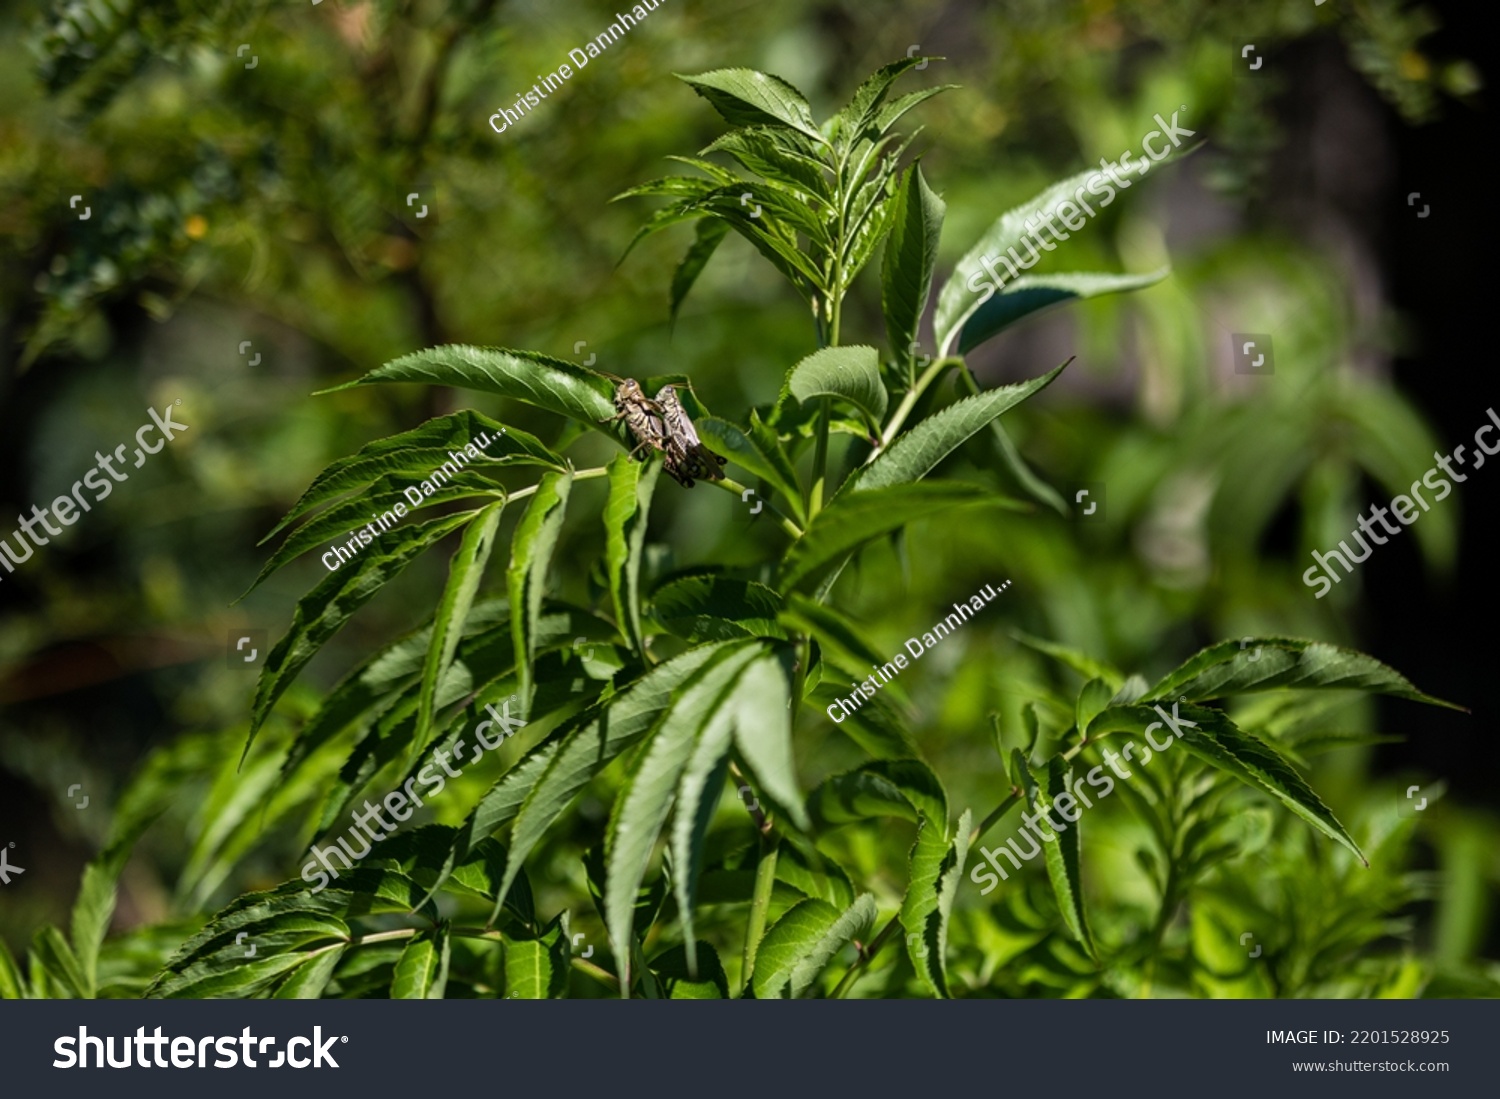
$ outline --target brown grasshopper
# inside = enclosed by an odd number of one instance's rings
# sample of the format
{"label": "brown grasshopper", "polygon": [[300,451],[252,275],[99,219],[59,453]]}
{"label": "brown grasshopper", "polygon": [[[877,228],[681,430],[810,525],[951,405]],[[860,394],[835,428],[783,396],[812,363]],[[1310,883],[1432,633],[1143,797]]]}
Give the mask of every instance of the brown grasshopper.
{"label": "brown grasshopper", "polygon": [[665,467],[667,472],[686,488],[693,487],[694,479],[713,481],[723,479],[723,459],[703,445],[676,392],[679,383],[671,383],[661,388],[653,398],[665,430]]}
{"label": "brown grasshopper", "polygon": [[616,381],[614,404],[617,411],[615,415],[599,422],[608,423],[623,419],[636,445],[631,452],[631,457],[635,457],[644,449],[665,450],[666,439],[662,411],[655,401],[647,399],[637,380],[608,375]]}

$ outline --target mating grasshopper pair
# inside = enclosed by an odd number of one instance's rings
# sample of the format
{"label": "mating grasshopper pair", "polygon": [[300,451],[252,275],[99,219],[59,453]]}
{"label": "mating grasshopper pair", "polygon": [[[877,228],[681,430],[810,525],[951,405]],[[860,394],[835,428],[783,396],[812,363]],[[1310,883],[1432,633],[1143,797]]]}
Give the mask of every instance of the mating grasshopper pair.
{"label": "mating grasshopper pair", "polygon": [[610,375],[616,382],[614,401],[617,415],[600,422],[608,423],[623,419],[637,445],[631,452],[633,457],[643,450],[656,450],[663,453],[665,471],[686,488],[694,487],[694,478],[712,481],[723,479],[723,459],[703,445],[676,392],[678,382],[663,386],[653,398],[647,398],[637,381]]}

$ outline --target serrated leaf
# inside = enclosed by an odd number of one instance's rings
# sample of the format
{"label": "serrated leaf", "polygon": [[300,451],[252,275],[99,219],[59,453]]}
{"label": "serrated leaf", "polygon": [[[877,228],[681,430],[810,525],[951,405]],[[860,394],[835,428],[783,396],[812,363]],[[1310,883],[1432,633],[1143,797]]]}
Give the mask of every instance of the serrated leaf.
{"label": "serrated leaf", "polygon": [[1153,686],[1141,701],[1177,698],[1200,701],[1274,689],[1347,689],[1379,693],[1456,710],[1464,708],[1418,691],[1402,674],[1366,654],[1325,643],[1292,638],[1268,637],[1222,642],[1202,650]]}
{"label": "serrated leaf", "polygon": [[[1023,786],[1029,810],[1045,822],[1054,838],[1042,843],[1045,865],[1062,918],[1070,933],[1097,962],[1098,956],[1084,911],[1081,885],[1079,820],[1069,823],[1064,813],[1061,825],[1050,815],[1058,795],[1068,793],[1067,776],[1071,771],[1060,757],[1053,757],[1047,765],[1047,796],[1043,798],[1038,781],[1019,752],[1014,759],[1024,778]],[[1075,815],[1081,817],[1081,810],[1074,809]]]}
{"label": "serrated leaf", "polygon": [[423,932],[409,941],[396,964],[390,990],[390,999],[443,999],[450,958],[451,945],[446,925],[434,929]]}
{"label": "serrated leaf", "polygon": [[694,422],[700,436],[708,447],[768,483],[785,498],[799,522],[805,521],[797,475],[774,430],[761,422],[753,411],[749,432],[729,422],[715,417],[708,417]]}
{"label": "serrated leaf", "polygon": [[688,954],[683,945],[674,946],[655,957],[649,964],[668,999],[729,999],[729,994],[727,977],[717,953],[709,943],[698,941],[694,944],[699,960],[695,969],[690,965]]}
{"label": "serrated leaf", "polygon": [[560,997],[566,992],[570,951],[570,945],[564,933],[559,915],[538,937],[527,939],[506,939],[504,950],[506,998],[543,999]]}
{"label": "serrated leaf", "polygon": [[926,763],[914,759],[873,761],[851,771],[828,777],[816,788],[808,799],[810,817],[830,825],[884,816],[894,816],[915,822],[927,820],[946,843],[948,832],[947,796],[941,782]]}
{"label": "serrated leaf", "polygon": [[974,485],[931,482],[924,484],[898,484],[855,492],[840,493],[816,516],[782,562],[777,587],[784,593],[809,587],[820,572],[868,542],[915,521],[956,508],[997,502],[993,494]]}
{"label": "serrated leaf", "polygon": [[1101,712],[1113,702],[1117,688],[1109,684],[1105,679],[1096,677],[1088,681],[1080,692],[1075,709],[1075,723],[1081,737],[1087,737],[1090,723],[1097,714]]}
{"label": "serrated leaf", "polygon": [[878,353],[874,347],[860,346],[827,347],[804,358],[791,369],[787,381],[788,391],[802,403],[824,396],[846,401],[860,411],[871,425],[877,425],[884,415],[887,405],[887,395],[880,377]]}
{"label": "serrated leaf", "polygon": [[752,985],[756,999],[799,998],[811,987],[833,956],[853,939],[867,935],[877,914],[872,894],[863,894],[842,912],[822,900],[806,899],[789,909],[766,934],[757,951]]}
{"label": "serrated leaf", "polygon": [[346,952],[348,946],[342,944],[321,950],[297,966],[278,987],[273,998],[278,999],[319,999],[329,983],[334,971]]}
{"label": "serrated leaf", "polygon": [[0,938],[0,999],[13,1000],[26,998],[29,990],[25,979],[7,945]]}
{"label": "serrated leaf", "polygon": [[604,514],[606,533],[605,565],[616,622],[638,656],[645,654],[645,640],[641,624],[640,566],[650,509],[661,468],[661,463],[640,463],[625,455],[618,455],[609,464],[609,487]]}
{"label": "serrated leaf", "polygon": [[910,855],[910,879],[900,916],[908,954],[915,970],[936,996],[949,997],[945,958],[950,916],[966,863],[972,829],[972,813],[965,809],[950,842],[933,821],[923,820]]}
{"label": "serrated leaf", "polygon": [[801,135],[773,126],[751,126],[727,132],[703,149],[703,153],[726,152],[747,169],[767,180],[778,180],[795,187],[800,187],[826,205],[831,201],[831,196],[825,174],[829,169],[820,159],[810,154],[808,142]]}
{"label": "serrated leaf", "polygon": [[[1013,262],[1018,264],[1022,243],[1034,230],[1026,221],[1039,225],[1044,214],[1055,218],[1060,204],[1066,201],[1078,205],[1076,198],[1093,179],[1102,178],[1102,172],[1091,168],[1077,175],[1060,181],[1000,216],[961,259],[940,292],[934,325],[940,355],[947,356],[961,346],[970,348],[1001,329],[982,321],[974,330],[975,337],[983,327],[986,333],[979,338],[960,337],[980,309],[1007,295],[1002,291],[1011,290],[1026,293],[1020,277],[1000,288],[1003,293],[984,298],[985,286],[994,286],[994,280],[981,262],[987,257],[1000,270],[1003,256],[1011,249],[1017,249]],[[1003,312],[1010,307],[1003,303],[996,306],[1000,327],[1016,318],[1003,319]],[[1102,275],[1086,277],[1131,279],[1150,276],[1119,276]],[[1033,256],[1040,250],[1028,242],[1024,247]],[[1075,276],[1039,276],[1022,278],[1048,279]],[[1034,290],[1043,289],[1043,283],[1033,283]],[[1066,283],[1058,283],[1058,289],[1065,289]],[[1110,292],[1107,288],[1094,292]]]}
{"label": "serrated leaf", "polygon": [[906,72],[937,58],[926,58],[919,56],[909,56],[883,66],[862,82],[853,95],[848,105],[835,116],[838,138],[846,146],[857,140],[876,119],[893,83]]}
{"label": "serrated leaf", "polygon": [[439,681],[453,660],[491,553],[505,502],[498,501],[480,510],[464,532],[463,538],[450,563],[449,576],[435,613],[433,631],[421,678],[416,725],[412,740],[412,751],[418,751],[426,744],[434,715],[435,698]]}
{"label": "serrated leaf", "polygon": [[823,138],[814,121],[806,97],[788,82],[774,75],[747,69],[722,69],[691,76],[675,74],[712,105],[725,120],[736,126],[785,125],[822,144]]}
{"label": "serrated leaf", "polygon": [[977,396],[965,398],[926,418],[890,443],[886,450],[855,476],[841,494],[866,492],[917,481],[926,476],[946,457],[971,437],[1007,411],[1049,385],[1069,363],[1065,362],[1046,374],[1025,383],[996,387]]}
{"label": "serrated leaf", "polygon": [[[1045,504],[1060,515],[1066,518],[1071,514],[1061,495],[1033,471],[1022,456],[1002,423],[997,419],[989,425],[988,431],[1003,464],[1021,487],[1036,500]],[[959,380],[970,395],[978,395],[984,392],[966,364],[958,373]]]}
{"label": "serrated leaf", "polygon": [[757,583],[716,574],[701,574],[671,580],[652,594],[652,609],[657,619],[673,634],[692,642],[729,640],[757,636],[780,638],[786,636],[777,619],[782,599],[773,589]]}
{"label": "serrated leaf", "polygon": [[353,381],[323,392],[331,392],[358,386],[385,383],[414,383],[448,386],[498,394],[539,407],[603,431],[600,424],[614,416],[613,386],[608,379],[576,364],[531,351],[454,345],[431,348],[402,356]]}
{"label": "serrated leaf", "polygon": [[256,690],[250,730],[244,750],[246,754],[275,702],[329,638],[339,631],[355,611],[429,547],[449,533],[469,522],[475,513],[470,511],[388,531],[379,546],[370,546],[353,561],[330,574],[296,605],[291,626],[267,657]]}
{"label": "serrated leaf", "polygon": [[724,657],[732,648],[727,645],[706,645],[691,649],[652,669],[617,695],[582,714],[557,740],[538,746],[481,799],[455,844],[485,835],[514,816],[505,878],[499,895],[504,896],[533,848],[572,799],[607,763],[639,741],[666,707],[674,691],[709,661]]}
{"label": "serrated leaf", "polygon": [[755,699],[753,721],[747,716],[735,724],[735,744],[740,757],[758,783],[759,792],[788,814],[796,827],[806,830],[809,825],[795,771],[792,748],[791,649],[781,645],[777,650],[762,657],[746,670],[739,686],[746,697]]}
{"label": "serrated leaf", "polygon": [[[449,459],[449,452],[473,446],[481,459],[464,454],[471,461],[499,468],[519,464],[565,468],[566,462],[531,434],[505,426],[473,410],[467,409],[427,421],[412,430],[372,441],[350,456],[337,460],[321,471],[285,516],[257,543],[262,545],[306,513],[344,495],[360,491],[366,501],[369,497],[368,487],[385,478],[406,477],[418,484]],[[349,502],[359,504],[365,501],[356,499]],[[288,550],[285,544],[278,553]]]}
{"label": "serrated leaf", "polygon": [[622,994],[629,989],[636,893],[643,882],[650,857],[674,801],[678,785],[702,730],[712,732],[714,715],[731,694],[735,682],[761,651],[757,643],[736,643],[723,658],[706,667],[684,683],[679,696],[659,719],[626,775],[611,814],[605,844],[606,873],[603,914],[621,971]]}
{"label": "serrated leaf", "polygon": [[519,675],[520,715],[523,719],[529,715],[534,686],[537,625],[546,588],[548,571],[560,533],[572,484],[572,472],[545,475],[513,535],[511,554],[507,575],[513,641]]}
{"label": "serrated leaf", "polygon": [[705,267],[731,228],[728,223],[719,219],[707,218],[698,222],[694,241],[674,271],[670,291],[670,321],[674,323],[683,302]]}
{"label": "serrated leaf", "polygon": [[919,324],[930,293],[946,204],[927,185],[918,164],[906,170],[892,205],[892,217],[882,268],[882,305],[891,352],[899,361],[910,362]]}
{"label": "serrated leaf", "polygon": [[[1368,865],[1357,844],[1334,815],[1296,771],[1272,746],[1238,727],[1224,713],[1203,707],[1173,703],[1180,740],[1192,755],[1256,788],[1267,792],[1322,833],[1342,844]],[[1094,719],[1092,737],[1097,738],[1111,732],[1134,732],[1144,734],[1148,726],[1165,727],[1171,735],[1174,731],[1166,713],[1158,707],[1133,705],[1109,707]]]}

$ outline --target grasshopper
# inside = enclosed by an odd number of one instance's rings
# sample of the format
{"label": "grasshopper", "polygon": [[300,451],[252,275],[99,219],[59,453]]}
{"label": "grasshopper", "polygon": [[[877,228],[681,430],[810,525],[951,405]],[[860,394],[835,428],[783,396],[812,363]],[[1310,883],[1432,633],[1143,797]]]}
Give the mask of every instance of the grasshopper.
{"label": "grasshopper", "polygon": [[666,441],[662,411],[655,401],[646,398],[637,380],[608,375],[616,381],[614,404],[617,411],[615,415],[599,422],[608,423],[623,419],[632,437],[637,444],[631,452],[631,457],[635,457],[644,449],[664,450]]}
{"label": "grasshopper", "polygon": [[723,459],[703,445],[676,392],[679,382],[663,386],[653,398],[665,430],[665,468],[670,475],[686,488],[693,487],[694,478],[711,481],[723,479]]}

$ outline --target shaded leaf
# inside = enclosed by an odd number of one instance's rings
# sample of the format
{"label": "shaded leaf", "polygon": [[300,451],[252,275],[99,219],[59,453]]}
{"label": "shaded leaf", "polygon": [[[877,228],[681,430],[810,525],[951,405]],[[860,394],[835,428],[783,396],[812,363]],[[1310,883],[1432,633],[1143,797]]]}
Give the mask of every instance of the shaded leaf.
{"label": "shaded leaf", "polygon": [[887,395],[880,377],[878,352],[873,347],[861,346],[826,347],[806,357],[794,366],[788,376],[787,389],[803,404],[818,397],[831,397],[846,401],[858,409],[873,427],[883,418],[887,405]]}
{"label": "shaded leaf", "polygon": [[911,361],[919,323],[930,293],[945,209],[945,204],[927,185],[918,165],[912,165],[904,175],[892,206],[893,215],[882,268],[882,305],[891,352],[900,361]]}
{"label": "shaded leaf", "polygon": [[963,443],[1002,414],[1050,384],[1068,364],[1066,363],[1029,382],[995,388],[973,397],[965,398],[926,418],[890,443],[886,450],[860,472],[840,495],[870,491],[920,480]]}

